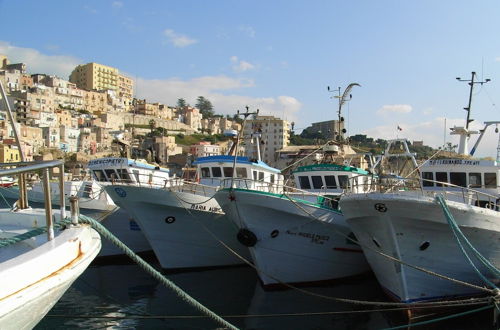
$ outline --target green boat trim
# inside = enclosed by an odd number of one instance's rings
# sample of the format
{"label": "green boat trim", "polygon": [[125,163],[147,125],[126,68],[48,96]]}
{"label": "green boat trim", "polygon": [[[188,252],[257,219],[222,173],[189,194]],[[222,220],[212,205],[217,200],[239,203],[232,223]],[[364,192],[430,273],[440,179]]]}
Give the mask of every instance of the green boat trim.
{"label": "green boat trim", "polygon": [[302,166],[298,167],[293,173],[311,172],[322,171],[330,171],[349,172],[358,174],[363,175],[369,175],[370,173],[369,172],[356,167],[342,165],[334,164],[313,164],[315,165],[310,165]]}
{"label": "green boat trim", "polygon": [[318,196],[318,202],[313,202],[297,198],[292,197],[288,197],[284,194],[279,194],[261,191],[248,189],[236,188],[225,188],[221,190],[224,191],[237,191],[266,195],[278,198],[285,200],[293,199],[294,201],[306,204],[311,206],[316,207],[327,210],[332,211],[338,214],[342,215],[342,212],[336,209],[320,204],[320,200],[322,203],[325,199],[325,197],[323,196]]}

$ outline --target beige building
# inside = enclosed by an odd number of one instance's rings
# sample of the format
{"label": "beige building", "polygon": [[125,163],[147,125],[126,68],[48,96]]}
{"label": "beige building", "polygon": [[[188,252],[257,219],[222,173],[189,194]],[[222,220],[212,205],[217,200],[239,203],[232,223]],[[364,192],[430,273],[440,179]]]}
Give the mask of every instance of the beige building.
{"label": "beige building", "polygon": [[70,81],[76,84],[80,88],[87,90],[112,90],[117,91],[119,96],[123,96],[131,99],[133,94],[133,80],[119,73],[118,69],[93,62],[77,66],[70,75]]}
{"label": "beige building", "polygon": [[85,110],[92,114],[99,115],[107,112],[108,104],[108,100],[106,91],[84,91],[84,98]]}
{"label": "beige building", "polygon": [[11,144],[0,144],[0,162],[2,163],[15,162],[19,162],[20,160],[20,155],[19,151],[17,147]]}
{"label": "beige building", "polygon": [[[249,120],[245,123],[245,127],[243,129],[243,134],[245,143],[246,155],[251,158],[257,158],[257,152],[260,148],[261,159],[265,162],[272,166],[275,164],[277,158],[276,151],[281,149],[289,144],[289,124],[287,121],[271,116],[257,116],[255,119]],[[260,133],[259,144],[257,142],[256,133]]]}
{"label": "beige building", "polygon": [[201,157],[212,156],[221,154],[221,147],[218,145],[214,145],[210,144],[210,142],[201,141],[198,143],[190,146],[190,153],[196,157],[196,158]]}
{"label": "beige building", "polygon": [[182,154],[182,147],[178,146],[175,142],[175,136],[163,136],[161,137],[155,137],[154,149],[158,159],[163,164],[169,162],[169,157],[175,155]]}

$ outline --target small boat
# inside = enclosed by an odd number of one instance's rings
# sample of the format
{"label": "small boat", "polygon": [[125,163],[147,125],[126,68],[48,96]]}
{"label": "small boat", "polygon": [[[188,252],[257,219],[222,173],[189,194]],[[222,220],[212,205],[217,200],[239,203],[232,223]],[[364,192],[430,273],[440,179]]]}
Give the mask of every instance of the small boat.
{"label": "small boat", "polygon": [[[65,209],[53,214],[50,201],[44,209],[0,209],[0,280],[2,284],[0,288],[0,329],[29,329],[34,327],[45,315],[98,254],[101,246],[101,240],[99,234],[88,225],[75,223],[61,227],[54,227],[53,223],[54,217],[65,218]],[[18,174],[41,169],[45,171],[46,179],[45,183],[48,187],[48,168],[63,166],[59,160],[36,164],[22,163],[26,166],[1,171],[10,174]],[[39,230],[46,225],[46,232]],[[11,162],[8,166],[17,165]]]}

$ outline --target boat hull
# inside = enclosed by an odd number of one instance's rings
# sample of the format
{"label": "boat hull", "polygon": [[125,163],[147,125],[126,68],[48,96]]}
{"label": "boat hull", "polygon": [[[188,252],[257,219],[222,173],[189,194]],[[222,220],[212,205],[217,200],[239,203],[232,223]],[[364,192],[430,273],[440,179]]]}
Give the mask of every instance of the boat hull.
{"label": "boat hull", "polygon": [[[0,280],[2,284],[0,291],[0,329],[31,329],[42,319],[68,288],[89,265],[98,253],[101,246],[100,236],[89,225],[80,225],[75,227],[70,227],[61,231],[56,231],[54,240],[48,242],[45,233],[24,241],[0,249]],[[0,210],[0,217],[2,221],[2,236],[19,234],[45,223],[45,215],[44,210],[27,210],[10,214],[14,216],[6,227],[5,217],[9,216],[9,211]]]}
{"label": "boat hull", "polygon": [[230,190],[225,189],[217,192],[215,196],[222,208],[239,228],[252,232],[255,236],[254,242],[242,242],[253,244],[249,249],[263,285],[268,287],[279,286],[283,283],[307,283],[325,281],[347,277],[359,274],[370,270],[361,249],[346,238],[351,232],[340,213],[332,209],[315,205],[309,202],[296,200],[295,204],[282,195],[271,194],[255,191],[239,189]]}
{"label": "boat hull", "polygon": [[[412,194],[389,194],[373,193],[344,196],[341,200],[340,204],[348,222],[362,246],[368,261],[381,285],[394,300],[408,303],[429,300],[450,299],[458,297],[480,294],[481,292],[472,288],[451,282],[409,267],[380,255],[378,252],[382,252],[410,264],[459,280],[481,286],[485,285],[463,255],[440,206],[431,196]],[[498,268],[500,264],[500,226],[498,212],[451,201],[447,203],[460,229],[476,249]],[[476,262],[479,270],[493,281],[487,270]]]}
{"label": "boat hull", "polygon": [[[167,270],[201,268],[238,265],[245,263],[238,256],[249,258],[248,249],[237,243],[236,236],[237,229],[221,210],[215,199],[205,196],[183,192],[176,192],[160,189],[132,186],[115,186],[106,187],[108,194],[112,197],[116,204],[128,211],[138,223],[154,251],[162,267]],[[235,250],[233,254],[228,248]]]}

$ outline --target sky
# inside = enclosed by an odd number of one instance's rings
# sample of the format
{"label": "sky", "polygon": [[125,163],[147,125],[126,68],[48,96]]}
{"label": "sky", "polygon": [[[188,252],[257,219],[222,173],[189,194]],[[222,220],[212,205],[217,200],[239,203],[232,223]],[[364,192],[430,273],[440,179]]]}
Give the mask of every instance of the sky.
{"label": "sky", "polygon": [[[337,119],[338,99],[334,98],[339,87],[343,90],[351,83],[359,83],[351,90],[352,99],[343,106],[342,113],[346,120],[349,135],[366,134],[373,138],[422,140],[432,147],[442,146],[445,141],[458,145],[458,137],[449,135],[449,126],[464,126],[470,85],[455,78],[470,79],[473,70],[479,80],[491,79],[489,83],[474,86],[470,127],[480,129],[485,121],[500,121],[500,29],[500,1],[433,0],[405,1],[398,0],[362,1],[279,0],[145,1],[108,0],[36,1],[0,0],[0,53],[8,56],[12,63],[26,62],[29,73],[48,73],[67,79],[76,65],[94,62],[114,67],[135,79],[135,97],[174,106],[181,97],[194,106],[197,96],[203,96],[213,103],[215,113],[232,115],[248,106],[252,112],[259,109],[261,115],[273,115],[295,123],[296,133],[316,122]],[[497,158],[498,133],[490,126],[475,156]]]}

